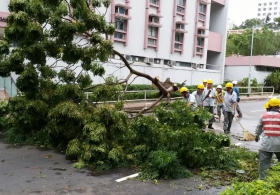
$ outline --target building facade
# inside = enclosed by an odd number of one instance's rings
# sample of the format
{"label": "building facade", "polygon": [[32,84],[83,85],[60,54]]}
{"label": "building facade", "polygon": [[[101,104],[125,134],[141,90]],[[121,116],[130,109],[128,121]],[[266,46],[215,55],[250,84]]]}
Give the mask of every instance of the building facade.
{"label": "building facade", "polygon": [[252,64],[251,61],[250,62],[251,58],[250,56],[231,56],[226,58],[225,67],[225,80],[231,80],[229,81],[235,80],[239,81],[245,78],[248,78],[250,69],[250,63],[251,65],[251,78],[256,78],[258,83],[263,83],[265,78],[274,71],[280,68],[280,58],[279,54],[274,56],[252,56]]}
{"label": "building facade", "polygon": [[258,3],[257,18],[261,19],[262,20],[266,20],[266,17],[269,16],[271,22],[275,20],[273,19],[280,17],[280,0],[259,0]]}
{"label": "building facade", "polygon": [[[109,9],[101,8],[99,13],[104,13],[107,21],[115,24],[116,30],[114,35],[110,39],[114,44],[114,48],[125,56],[128,61],[135,62],[131,65],[137,70],[148,73],[152,76],[159,76],[162,81],[169,77],[174,82],[180,82],[187,80],[187,85],[194,85],[199,83],[204,79],[212,78],[217,84],[223,81],[226,44],[227,28],[228,0],[125,0],[112,0]],[[114,73],[118,77],[122,78],[127,74],[127,70],[121,70],[116,73],[115,68],[111,63],[105,64],[106,74]],[[1,0],[0,17],[6,17],[8,13],[8,9],[1,5],[3,1],[6,7],[10,0],[3,0]],[[117,56],[112,55],[110,60],[114,63],[121,63]],[[148,83],[143,79],[137,78],[134,83]],[[101,78],[95,78],[94,82],[99,83],[103,81]]]}

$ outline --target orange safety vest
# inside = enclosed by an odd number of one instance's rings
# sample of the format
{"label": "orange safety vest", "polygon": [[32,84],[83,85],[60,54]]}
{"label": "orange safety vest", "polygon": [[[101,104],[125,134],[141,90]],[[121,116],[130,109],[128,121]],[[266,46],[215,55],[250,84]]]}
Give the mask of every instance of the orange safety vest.
{"label": "orange safety vest", "polygon": [[280,136],[280,113],[279,113],[276,115],[270,115],[266,113],[262,115],[262,121],[264,133],[267,136]]}
{"label": "orange safety vest", "polygon": [[220,104],[221,103],[223,102],[224,95],[224,91],[221,91],[221,95],[220,97],[218,93],[216,90],[216,94],[217,100]]}

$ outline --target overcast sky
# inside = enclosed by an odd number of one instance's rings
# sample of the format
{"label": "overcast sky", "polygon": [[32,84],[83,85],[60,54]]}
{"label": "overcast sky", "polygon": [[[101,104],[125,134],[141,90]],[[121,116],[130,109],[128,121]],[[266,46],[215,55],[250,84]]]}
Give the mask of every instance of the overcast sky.
{"label": "overcast sky", "polygon": [[229,10],[228,17],[229,21],[235,23],[233,24],[239,25],[244,21],[247,19],[254,18],[258,17],[257,16],[257,14],[258,0],[229,0]]}

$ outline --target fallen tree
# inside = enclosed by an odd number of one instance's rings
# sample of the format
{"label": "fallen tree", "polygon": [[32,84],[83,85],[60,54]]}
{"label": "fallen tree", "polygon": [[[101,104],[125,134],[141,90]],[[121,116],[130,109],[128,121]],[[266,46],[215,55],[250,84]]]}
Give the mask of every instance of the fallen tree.
{"label": "fallen tree", "polygon": [[[114,24],[108,24],[104,16],[98,12],[98,8],[102,6],[109,7],[109,0],[100,1],[94,0],[85,1],[81,0],[46,0],[42,1],[32,0],[12,0],[9,6],[11,13],[7,20],[8,24],[5,30],[5,38],[0,41],[0,76],[7,76],[14,72],[19,75],[16,85],[22,94],[9,100],[8,111],[9,115],[0,122],[5,131],[5,138],[11,142],[33,144],[50,148],[58,148],[65,151],[68,159],[78,160],[75,166],[80,168],[86,166],[100,170],[122,166],[139,166],[143,169],[155,174],[151,178],[172,177],[176,178],[189,176],[188,167],[205,166],[223,169],[238,167],[238,161],[222,148],[229,145],[229,138],[224,135],[216,135],[212,133],[203,134],[201,130],[209,116],[207,112],[199,109],[195,112],[191,112],[187,105],[180,101],[170,104],[164,104],[156,109],[154,115],[144,116],[140,115],[150,108],[142,110],[135,119],[129,120],[127,114],[121,111],[124,102],[118,102],[113,105],[104,104],[98,106],[86,98],[84,92],[91,90],[97,99],[101,100],[120,90],[122,84],[130,85],[129,80],[133,75],[145,78],[153,83],[162,95],[152,106],[156,105],[164,96],[168,97],[179,88],[168,79],[164,83],[144,73],[136,71],[120,53],[114,49],[112,44],[108,37],[114,34]],[[118,68],[127,68],[130,72],[126,79],[120,80],[113,77],[104,78],[104,84],[94,84],[92,78],[96,76],[103,77],[105,71],[102,65],[108,62],[109,55],[114,53],[119,56],[125,65]],[[19,46],[11,50],[9,45],[15,41]]]}

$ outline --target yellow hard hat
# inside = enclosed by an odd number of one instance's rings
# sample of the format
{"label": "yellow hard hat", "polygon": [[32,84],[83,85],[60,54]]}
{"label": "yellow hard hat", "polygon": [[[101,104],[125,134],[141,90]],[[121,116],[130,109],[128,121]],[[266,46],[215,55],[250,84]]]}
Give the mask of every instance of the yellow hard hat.
{"label": "yellow hard hat", "polygon": [[233,84],[229,82],[229,83],[226,84],[226,88],[233,88]]}
{"label": "yellow hard hat", "polygon": [[189,91],[187,87],[184,87],[180,88],[180,93],[187,92]]}
{"label": "yellow hard hat", "polygon": [[264,106],[265,109],[268,109],[269,107],[269,102],[267,102]]}
{"label": "yellow hard hat", "polygon": [[276,98],[271,98],[268,102],[269,106],[272,107],[280,106],[280,100],[279,99],[275,97]]}
{"label": "yellow hard hat", "polygon": [[213,84],[213,80],[212,79],[208,79],[207,82],[209,84]]}
{"label": "yellow hard hat", "polygon": [[204,89],[205,88],[203,84],[201,83],[202,84],[198,84],[197,88],[200,89]]}
{"label": "yellow hard hat", "polygon": [[208,81],[206,80],[208,79],[203,79],[202,83],[203,81],[203,83]]}

